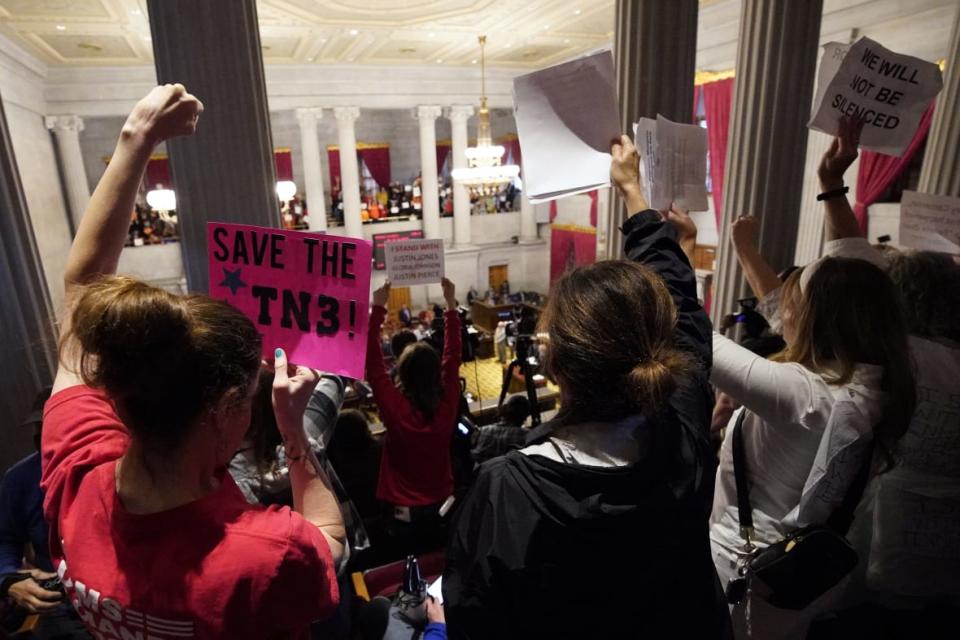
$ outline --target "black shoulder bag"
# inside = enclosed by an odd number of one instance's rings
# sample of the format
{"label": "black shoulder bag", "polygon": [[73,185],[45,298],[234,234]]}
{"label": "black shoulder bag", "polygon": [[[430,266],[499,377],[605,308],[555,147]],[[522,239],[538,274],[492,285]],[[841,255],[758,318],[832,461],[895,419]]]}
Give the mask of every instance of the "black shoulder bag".
{"label": "black shoulder bag", "polygon": [[737,420],[732,437],[733,460],[737,493],[740,533],[745,542],[743,549],[744,560],[738,568],[739,576],[727,585],[727,596],[730,604],[738,604],[745,596],[748,578],[759,579],[770,591],[764,598],[773,606],[785,609],[802,610],[838,583],[857,566],[859,557],[845,537],[854,518],[854,512],[861,498],[869,477],[872,456],[868,454],[862,466],[842,501],[825,524],[810,525],[791,532],[783,539],[761,550],[753,544],[753,527],[742,426],[747,411],[743,410]]}

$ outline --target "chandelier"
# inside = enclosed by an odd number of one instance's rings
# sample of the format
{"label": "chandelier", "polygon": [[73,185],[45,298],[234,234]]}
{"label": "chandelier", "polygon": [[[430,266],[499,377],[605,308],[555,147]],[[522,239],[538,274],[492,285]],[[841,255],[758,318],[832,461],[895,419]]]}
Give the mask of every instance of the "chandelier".
{"label": "chandelier", "polygon": [[503,146],[492,144],[489,110],[485,93],[485,64],[484,49],[487,36],[478,36],[481,52],[481,95],[477,133],[477,146],[466,148],[467,167],[454,169],[451,173],[453,179],[466,187],[475,195],[495,195],[519,176],[520,167],[516,165],[501,165],[502,158],[505,151]]}

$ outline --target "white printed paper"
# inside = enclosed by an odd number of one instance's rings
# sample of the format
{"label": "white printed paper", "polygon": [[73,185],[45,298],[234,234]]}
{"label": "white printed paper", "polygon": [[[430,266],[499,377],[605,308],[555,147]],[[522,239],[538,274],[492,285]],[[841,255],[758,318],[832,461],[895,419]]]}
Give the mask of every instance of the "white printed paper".
{"label": "white printed paper", "polygon": [[387,275],[389,281],[394,285],[414,285],[439,283],[444,276],[444,247],[442,239],[420,239],[389,242],[384,245]]}
{"label": "white printed paper", "polygon": [[895,156],[902,155],[914,136],[924,112],[943,86],[942,73],[936,64],[888,50],[865,36],[851,46],[833,42],[825,45],[818,78],[817,97],[809,127],[836,136],[840,119],[843,115],[865,119],[866,123],[861,136],[861,145],[864,149]]}
{"label": "white printed paper", "polygon": [[612,56],[608,50],[600,53],[515,78],[513,86],[515,117],[524,160],[525,185],[530,201],[535,204],[608,186],[611,160],[610,150],[611,140],[620,136],[620,126]]}
{"label": "white printed paper", "polygon": [[442,605],[443,604],[442,583],[442,575],[437,580],[428,586],[427,590],[427,594],[432,597],[436,600]]}
{"label": "white printed paper", "polygon": [[960,198],[933,195],[910,191],[904,191],[902,196],[899,235],[899,244],[909,248],[947,253],[956,255],[960,253]]}
{"label": "white printed paper", "polygon": [[676,123],[658,114],[657,119],[643,118],[634,125],[635,140],[641,160],[641,170],[647,203],[654,209],[669,209],[672,203],[687,211],[708,211],[706,183],[707,138],[705,130],[699,126]]}

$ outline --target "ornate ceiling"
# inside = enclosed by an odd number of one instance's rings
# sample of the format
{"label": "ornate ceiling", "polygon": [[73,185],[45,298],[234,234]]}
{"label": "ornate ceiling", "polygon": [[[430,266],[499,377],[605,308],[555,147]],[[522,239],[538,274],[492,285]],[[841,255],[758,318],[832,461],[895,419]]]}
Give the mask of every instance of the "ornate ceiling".
{"label": "ornate ceiling", "polygon": [[[487,58],[492,66],[536,68],[610,44],[612,37],[614,0],[257,0],[264,58],[267,64],[346,63],[388,65],[462,65],[474,63],[479,54],[477,35],[488,35]],[[0,31],[50,65],[135,65],[153,62],[145,0],[0,0]]]}
{"label": "ornate ceiling", "polygon": [[[268,65],[360,64],[371,65],[452,66],[471,65],[478,57],[477,35],[488,35],[487,59],[491,66],[512,69],[538,68],[612,45],[615,0],[258,0],[263,57]],[[0,32],[47,64],[57,66],[149,65],[153,59],[145,0],[0,0]],[[957,0],[823,0],[822,38],[849,41],[866,34],[892,49],[931,60],[944,57]],[[697,66],[699,70],[730,70],[735,64],[741,0],[700,0]]]}

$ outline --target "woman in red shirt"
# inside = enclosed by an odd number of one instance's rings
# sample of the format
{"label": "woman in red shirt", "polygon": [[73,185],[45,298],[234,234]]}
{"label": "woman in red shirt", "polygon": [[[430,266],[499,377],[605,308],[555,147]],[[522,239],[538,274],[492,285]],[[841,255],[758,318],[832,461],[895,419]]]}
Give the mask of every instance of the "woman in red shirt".
{"label": "woman in red shirt", "polygon": [[203,105],[179,84],[157,87],[136,105],[125,124],[113,156],[81,222],[68,259],[59,370],[45,411],[42,450],[46,517],[51,527],[51,556],[68,597],[95,637],[154,638],[277,638],[303,634],[310,622],[331,613],[339,600],[334,565],[343,552],[343,522],[327,480],[307,464],[302,414],[319,376],[314,370],[288,365],[282,349],[275,354],[274,408],[288,457],[295,509],[249,506],[225,469],[249,425],[262,344],[253,324],[234,308],[203,295],[177,296],[132,279],[113,276],[127,233],[129,218],[150,153],[161,140],[193,133]]}
{"label": "woman in red shirt", "polygon": [[376,496],[389,507],[388,529],[396,536],[410,525],[438,523],[439,508],[454,491],[450,454],[451,440],[458,412],[460,395],[459,372],[461,353],[460,320],[456,309],[455,286],[444,277],[442,287],[446,303],[443,356],[441,360],[431,346],[421,342],[406,348],[397,363],[398,384],[388,375],[379,343],[380,328],[385,319],[390,287],[389,282],[374,292],[368,337],[366,372],[383,424],[387,429]]}

